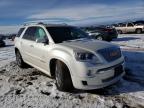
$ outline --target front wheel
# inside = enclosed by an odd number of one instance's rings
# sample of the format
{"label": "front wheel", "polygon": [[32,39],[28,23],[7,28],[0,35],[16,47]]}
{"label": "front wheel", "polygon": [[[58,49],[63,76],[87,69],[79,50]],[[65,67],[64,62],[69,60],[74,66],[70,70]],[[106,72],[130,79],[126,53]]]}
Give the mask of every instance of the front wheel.
{"label": "front wheel", "polygon": [[138,34],[142,33],[142,30],[140,29],[136,29],[136,33]]}
{"label": "front wheel", "polygon": [[63,91],[69,91],[73,89],[73,86],[70,74],[68,67],[63,63],[61,61],[57,61],[56,64],[55,69],[55,73],[56,85],[58,89],[58,90]]}

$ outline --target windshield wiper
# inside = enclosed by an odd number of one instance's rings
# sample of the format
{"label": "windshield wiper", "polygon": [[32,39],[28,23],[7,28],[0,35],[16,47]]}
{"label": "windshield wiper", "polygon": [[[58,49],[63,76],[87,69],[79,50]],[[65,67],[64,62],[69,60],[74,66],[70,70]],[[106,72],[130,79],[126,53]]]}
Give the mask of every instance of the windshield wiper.
{"label": "windshield wiper", "polygon": [[62,42],[69,42],[80,41],[88,39],[93,39],[91,38],[77,38],[79,39],[67,40]]}

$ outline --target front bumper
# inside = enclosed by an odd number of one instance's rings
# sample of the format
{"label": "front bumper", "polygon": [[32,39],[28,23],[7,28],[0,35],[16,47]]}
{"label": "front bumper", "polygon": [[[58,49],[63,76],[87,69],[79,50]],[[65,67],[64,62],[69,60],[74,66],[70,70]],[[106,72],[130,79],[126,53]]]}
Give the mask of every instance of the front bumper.
{"label": "front bumper", "polygon": [[109,67],[98,70],[100,72],[96,73],[95,77],[89,77],[85,78],[81,77],[75,77],[71,78],[73,79],[73,84],[75,88],[80,89],[89,90],[93,89],[97,89],[105,87],[113,84],[120,80],[123,75],[125,74],[124,69],[123,67],[124,63],[119,63],[119,64]]}

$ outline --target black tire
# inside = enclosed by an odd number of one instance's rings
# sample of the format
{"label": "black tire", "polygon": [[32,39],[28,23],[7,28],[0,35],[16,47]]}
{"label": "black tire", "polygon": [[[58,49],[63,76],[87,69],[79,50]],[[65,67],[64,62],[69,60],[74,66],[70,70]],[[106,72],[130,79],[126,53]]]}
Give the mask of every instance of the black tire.
{"label": "black tire", "polygon": [[73,86],[70,74],[68,67],[63,63],[60,61],[58,60],[56,61],[55,72],[56,85],[58,89],[58,90],[63,91],[69,91],[73,90]]}
{"label": "black tire", "polygon": [[124,33],[120,30],[116,31],[119,33],[117,34],[122,34]]}
{"label": "black tire", "polygon": [[112,38],[108,38],[107,40],[108,42],[112,41]]}
{"label": "black tire", "polygon": [[102,42],[103,38],[102,36],[97,36],[96,38],[97,40],[101,40]]}
{"label": "black tire", "polygon": [[6,46],[4,42],[0,47],[5,47]]}
{"label": "black tire", "polygon": [[3,43],[3,47],[6,47],[5,43],[4,45]]}
{"label": "black tire", "polygon": [[140,29],[136,29],[136,33],[138,34],[142,33],[142,30]]}
{"label": "black tire", "polygon": [[16,61],[18,66],[22,68],[25,68],[26,66],[26,64],[23,60],[21,55],[19,51],[16,51]]}

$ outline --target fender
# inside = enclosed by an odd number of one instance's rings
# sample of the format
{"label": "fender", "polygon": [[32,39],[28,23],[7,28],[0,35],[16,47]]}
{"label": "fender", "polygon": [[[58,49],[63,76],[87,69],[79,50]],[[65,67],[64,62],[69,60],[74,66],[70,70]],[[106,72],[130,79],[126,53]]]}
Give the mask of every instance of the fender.
{"label": "fender", "polygon": [[52,55],[49,61],[49,66],[48,64],[50,70],[50,62],[52,59],[56,59],[62,61],[64,64],[65,62],[65,64],[68,68],[72,76],[72,74],[71,63],[72,65],[74,60],[72,59],[74,58],[72,54],[69,52],[65,50],[61,49],[56,49],[52,51],[51,55]]}

